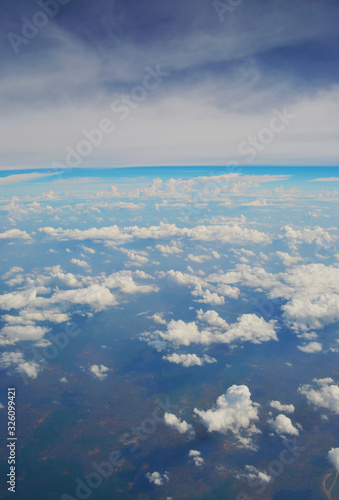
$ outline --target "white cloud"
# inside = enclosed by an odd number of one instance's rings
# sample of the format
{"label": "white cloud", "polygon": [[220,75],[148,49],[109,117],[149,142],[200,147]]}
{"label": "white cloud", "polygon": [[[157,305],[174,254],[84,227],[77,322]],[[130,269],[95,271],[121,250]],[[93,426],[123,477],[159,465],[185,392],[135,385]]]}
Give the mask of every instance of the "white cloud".
{"label": "white cloud", "polygon": [[67,381],[66,377],[62,377],[60,380],[61,383],[68,383],[68,379]]}
{"label": "white cloud", "polygon": [[37,341],[42,339],[45,334],[49,331],[49,329],[37,326],[29,325],[23,326],[5,326],[0,332],[0,345],[12,345],[18,342],[23,341]]}
{"label": "white cloud", "polygon": [[300,256],[292,256],[289,254],[285,252],[277,251],[276,254],[282,261],[284,265],[288,267],[299,262],[303,260]]}
{"label": "white cloud", "polygon": [[96,311],[101,311],[111,306],[117,305],[117,301],[115,297],[108,288],[95,284],[94,284],[86,288],[83,288],[56,292],[50,299],[40,299],[42,305],[44,300],[48,303],[67,303],[88,305]]}
{"label": "white cloud", "polygon": [[90,265],[85,261],[79,259],[73,258],[71,259],[71,263],[72,263],[78,266],[83,268],[88,269],[90,268]]}
{"label": "white cloud", "polygon": [[183,251],[181,248],[180,249],[174,241],[172,245],[159,245],[161,244],[156,245],[156,249],[160,251],[164,256],[168,256],[169,255],[182,253]]}
{"label": "white cloud", "polygon": [[328,409],[337,414],[339,414],[339,386],[334,383],[333,379],[329,378],[318,379],[314,378],[313,381],[317,387],[317,389],[312,388],[312,386],[308,384],[305,384],[299,387],[298,391],[302,394],[307,398],[308,403],[320,408],[324,408]]}
{"label": "white cloud", "polygon": [[125,253],[130,260],[131,261],[127,263],[127,266],[142,266],[148,263],[149,259],[147,258],[148,256],[147,252],[141,251],[131,250],[123,248],[119,248],[121,252]]}
{"label": "white cloud", "polygon": [[213,408],[206,411],[199,410],[195,408],[194,413],[198,415],[209,432],[217,431],[223,433],[230,432],[234,434],[239,446],[253,448],[252,435],[260,432],[255,425],[255,422],[259,420],[258,411],[259,404],[251,402],[251,394],[247,386],[243,385],[240,386],[234,385],[227,390],[226,393],[218,398],[216,404]]}
{"label": "white cloud", "polygon": [[273,408],[278,410],[279,411],[288,413],[292,413],[296,410],[295,409],[294,405],[290,404],[286,405],[282,404],[278,401],[274,401],[274,400],[270,402],[270,406]]}
{"label": "white cloud", "polygon": [[215,363],[217,360],[206,355],[199,357],[195,354],[177,354],[175,353],[167,356],[163,356],[163,359],[176,364],[181,364],[185,367],[197,366],[201,366],[207,363]]}
{"label": "white cloud", "polygon": [[242,315],[234,324],[229,325],[214,311],[209,311],[205,314],[200,309],[197,313],[198,317],[202,322],[208,323],[208,328],[200,329],[196,322],[187,323],[182,320],[172,320],[166,325],[167,329],[165,332],[158,330],[153,333],[145,332],[140,338],[143,340],[148,341],[160,338],[171,343],[175,346],[183,345],[188,346],[193,343],[205,345],[209,345],[213,343],[225,343],[227,344],[246,341],[259,344],[271,340],[277,340],[275,329],[275,321],[271,320],[268,322],[254,314],[248,314]]}
{"label": "white cloud", "polygon": [[331,463],[339,474],[339,448],[332,448],[328,453],[328,458]]}
{"label": "white cloud", "polygon": [[256,485],[259,479],[259,483],[264,483],[266,484],[270,482],[272,478],[273,477],[264,472],[260,471],[255,467],[250,465],[245,465],[246,475],[246,477],[250,483],[250,484],[254,484],[254,480]]}
{"label": "white cloud", "polygon": [[196,302],[208,304],[214,306],[218,305],[222,305],[226,302],[224,297],[212,292],[208,289],[203,290],[202,288],[198,286],[192,293],[193,296],[200,296],[201,298],[196,300]]}
{"label": "white cloud", "polygon": [[155,323],[159,324],[166,325],[166,320],[164,320],[161,314],[157,313],[155,315],[154,313],[151,317]]}
{"label": "white cloud", "polygon": [[190,228],[179,228],[175,224],[171,224],[160,222],[159,226],[142,227],[134,226],[122,228],[115,226],[96,228],[94,227],[86,230],[45,227],[38,229],[51,238],[62,240],[72,240],[84,241],[89,239],[94,240],[101,240],[119,245],[137,239],[161,239],[179,237],[186,237],[191,240],[196,241],[205,241],[226,243],[233,244],[267,244],[271,242],[271,238],[265,233],[253,229],[249,229],[238,223],[218,225],[211,225],[207,226],[203,225]]}
{"label": "white cloud", "polygon": [[107,376],[107,372],[109,371],[109,368],[101,364],[100,366],[98,365],[94,365],[90,366],[90,371],[94,376],[100,380],[104,380]]}
{"label": "white cloud", "polygon": [[187,423],[185,420],[181,420],[174,415],[166,412],[164,415],[164,420],[165,424],[172,428],[177,430],[180,434],[184,434],[187,433],[191,436],[195,434],[194,429],[192,425]]}
{"label": "white cloud", "polygon": [[299,430],[295,427],[294,427],[290,418],[282,414],[280,414],[274,419],[269,419],[268,421],[277,434],[282,435],[288,434],[289,435],[295,435],[295,436],[299,435]]}
{"label": "white cloud", "polygon": [[236,323],[232,324],[224,335],[224,341],[228,343],[241,341],[240,342],[247,341],[258,344],[272,340],[278,341],[274,328],[275,326],[275,320],[271,320],[267,322],[262,318],[260,318],[254,314],[245,314],[238,318]]}
{"label": "white cloud", "polygon": [[296,347],[299,349],[299,350],[305,353],[317,353],[322,351],[322,344],[318,342],[311,342],[305,345],[299,346]]}
{"label": "white cloud", "polygon": [[295,250],[299,244],[303,243],[314,244],[324,247],[337,241],[337,236],[333,235],[326,231],[321,227],[317,226],[317,227],[298,229],[295,229],[290,226],[286,226],[281,229],[281,235],[279,238],[287,240],[288,244],[291,248]]}
{"label": "white cloud", "polygon": [[90,254],[94,254],[97,252],[94,249],[87,247],[83,245],[82,247],[81,245],[81,247],[83,251],[88,253]]}
{"label": "white cloud", "polygon": [[28,362],[24,359],[23,353],[16,351],[18,352],[5,352],[1,355],[0,360],[0,368],[8,368],[14,365],[15,371],[33,379],[37,378],[40,367],[39,367],[38,363],[32,361]]}
{"label": "white cloud", "polygon": [[198,255],[188,254],[187,257],[187,259],[197,263],[202,264],[204,261],[211,260],[211,256],[207,255]]}
{"label": "white cloud", "polygon": [[2,276],[2,279],[7,280],[10,275],[14,273],[23,272],[24,270],[23,268],[16,266],[14,266]]}
{"label": "white cloud", "polygon": [[8,230],[2,233],[0,233],[0,239],[31,239],[31,238],[27,232],[16,229],[10,229],[12,230]]}
{"label": "white cloud", "polygon": [[225,329],[229,327],[228,323],[222,318],[219,315],[216,311],[210,310],[209,310],[205,312],[201,309],[197,311],[197,314],[199,321],[205,322],[211,326],[218,328]]}
{"label": "white cloud", "polygon": [[287,302],[281,306],[285,323],[292,329],[299,331],[306,331],[310,329],[319,329],[338,320],[339,316],[339,266],[329,266],[319,263],[297,266],[277,274],[268,273],[261,267],[251,267],[247,265],[239,264],[235,269],[223,274],[213,274],[204,279],[208,282],[230,284],[240,283],[244,286],[266,291],[269,299],[283,298]]}
{"label": "white cloud", "polygon": [[196,450],[190,450],[189,453],[189,457],[191,457],[197,467],[200,467],[204,464],[204,460],[201,456],[201,452]]}
{"label": "white cloud", "polygon": [[159,472],[155,471],[152,473],[147,473],[146,476],[150,483],[152,483],[158,486],[160,486],[164,484],[164,481],[169,481],[169,477],[168,477],[167,473],[161,474]]}

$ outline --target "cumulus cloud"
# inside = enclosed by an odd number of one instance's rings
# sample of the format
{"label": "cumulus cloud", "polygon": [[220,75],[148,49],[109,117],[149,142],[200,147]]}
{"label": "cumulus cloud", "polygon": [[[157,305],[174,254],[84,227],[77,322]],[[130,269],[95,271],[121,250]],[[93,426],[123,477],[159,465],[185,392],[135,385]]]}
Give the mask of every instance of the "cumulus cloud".
{"label": "cumulus cloud", "polygon": [[166,482],[169,481],[169,477],[168,477],[167,473],[161,474],[159,472],[155,471],[152,473],[147,473],[145,477],[149,480],[149,482],[159,486],[163,485],[165,481]]}
{"label": "cumulus cloud", "polygon": [[32,238],[30,236],[27,232],[16,229],[10,229],[12,230],[8,230],[2,233],[0,233],[0,239],[23,239],[27,240]]}
{"label": "cumulus cloud", "polygon": [[90,254],[94,254],[97,252],[94,249],[87,247],[83,245],[81,247],[83,251],[88,253]]}
{"label": "cumulus cloud", "polygon": [[254,314],[244,314],[232,325],[230,327],[225,334],[225,340],[227,343],[236,342],[234,341],[241,342],[247,341],[258,344],[272,340],[278,341],[276,334],[274,327],[275,327],[275,320],[271,320],[267,322],[262,318],[259,317]]}
{"label": "cumulus cloud", "polygon": [[299,435],[299,430],[295,427],[294,427],[290,418],[282,414],[280,414],[274,419],[269,419],[268,421],[277,434],[282,435],[288,434],[289,435],[295,435],[295,436]]}
{"label": "cumulus cloud", "polygon": [[5,368],[3,369],[9,368],[13,366],[15,371],[29,378],[35,379],[38,375],[40,367],[37,362],[31,361],[29,362],[25,361],[23,353],[17,351],[15,352],[5,352],[1,355],[0,360],[0,368]]}
{"label": "cumulus cloud", "polygon": [[101,311],[111,306],[117,305],[117,301],[114,295],[110,291],[109,289],[101,285],[93,284],[86,288],[82,288],[73,290],[60,291],[55,293],[53,296],[45,301],[49,303],[59,303],[63,302],[75,304],[81,304],[90,306],[96,311]]}
{"label": "cumulus cloud", "polygon": [[200,328],[196,321],[187,323],[182,320],[171,320],[167,325],[166,331],[162,331],[158,330],[153,333],[145,332],[140,339],[148,341],[160,338],[177,346],[183,345],[188,346],[193,343],[205,345],[209,345],[213,343],[223,343],[227,344],[246,341],[259,344],[268,341],[273,340],[277,341],[277,337],[275,331],[275,321],[271,320],[268,322],[254,314],[248,314],[242,315],[234,324],[229,325],[214,311],[210,311],[203,313],[201,309],[197,311],[198,318],[204,323],[208,323],[208,328]]}
{"label": "cumulus cloud", "polygon": [[37,341],[42,339],[45,334],[50,330],[39,326],[28,325],[23,326],[5,326],[0,332],[0,345],[12,345],[18,342],[23,341]]}
{"label": "cumulus cloud", "polygon": [[339,386],[335,384],[332,378],[328,378],[318,379],[314,378],[313,381],[316,387],[317,388],[313,388],[310,384],[305,384],[299,387],[298,391],[305,396],[309,404],[319,408],[325,408],[339,415]]}
{"label": "cumulus cloud", "polygon": [[338,238],[334,235],[331,235],[329,232],[318,226],[313,228],[309,228],[295,229],[287,225],[281,229],[281,234],[278,238],[287,240],[287,242],[291,249],[295,250],[299,244],[303,243],[314,244],[323,247],[336,242]]}
{"label": "cumulus cloud", "polygon": [[292,256],[289,254],[285,252],[277,251],[276,254],[281,260],[285,266],[289,267],[290,266],[299,262],[303,260],[302,257],[298,256]]}
{"label": "cumulus cloud", "polygon": [[199,357],[195,354],[176,354],[176,353],[167,356],[163,356],[163,360],[164,359],[172,363],[184,365],[182,366],[186,367],[197,366],[201,366],[207,363],[215,363],[217,359],[215,359],[206,355],[202,356],[204,357]]}
{"label": "cumulus cloud", "polygon": [[88,240],[101,240],[119,245],[137,239],[161,239],[179,237],[185,237],[194,241],[205,241],[235,244],[269,244],[272,238],[265,233],[252,229],[247,228],[244,224],[237,223],[220,225],[198,226],[191,228],[179,228],[175,224],[171,224],[160,222],[158,226],[141,227],[135,226],[120,228],[116,225],[108,227],[96,228],[94,227],[86,230],[72,229],[67,229],[48,227],[39,228],[39,231],[54,239],[83,241]]}
{"label": "cumulus cloud", "polygon": [[172,428],[176,430],[181,434],[183,434],[187,433],[191,436],[195,435],[194,429],[192,425],[187,423],[185,420],[181,420],[174,415],[166,412],[164,415],[164,420],[165,424]]}
{"label": "cumulus cloud", "polygon": [[285,405],[280,403],[279,401],[273,400],[270,402],[270,406],[275,409],[282,412],[288,413],[292,413],[296,410],[295,409],[294,405],[290,404]]}
{"label": "cumulus cloud", "polygon": [[70,262],[76,265],[85,269],[89,269],[90,267],[90,266],[86,261],[74,258],[72,258]]}
{"label": "cumulus cloud", "polygon": [[318,342],[311,342],[309,343],[301,346],[297,346],[297,348],[301,351],[305,353],[317,353],[322,351],[322,344]]}
{"label": "cumulus cloud", "polygon": [[239,282],[244,286],[266,291],[269,299],[281,298],[287,302],[281,306],[284,321],[288,326],[296,331],[306,331],[310,329],[319,329],[338,320],[339,316],[339,267],[334,265],[328,266],[318,263],[293,267],[285,272],[275,274],[266,272],[262,267],[252,267],[243,264],[237,265],[235,269],[224,273],[209,275],[205,280],[212,283],[234,284]]}
{"label": "cumulus cloud", "polygon": [[204,464],[204,460],[201,456],[201,452],[196,450],[190,450],[189,453],[189,457],[191,457],[197,467],[200,467]]}
{"label": "cumulus cloud", "polygon": [[90,371],[94,376],[100,380],[104,380],[107,376],[107,372],[109,371],[109,368],[101,364],[100,366],[98,365],[94,365],[90,366]]}
{"label": "cumulus cloud", "polygon": [[156,245],[156,249],[158,250],[165,256],[182,253],[183,251],[182,249],[177,246],[176,242],[172,242],[172,244],[170,245],[162,245],[160,244]]}
{"label": "cumulus cloud", "polygon": [[250,484],[254,484],[255,480],[257,485],[257,482],[266,484],[270,482],[272,478],[272,476],[271,476],[266,473],[259,470],[255,467],[250,465],[245,465],[246,477],[248,481]]}
{"label": "cumulus cloud", "polygon": [[252,438],[253,434],[260,432],[255,424],[259,419],[258,410],[259,404],[251,401],[251,394],[248,387],[244,385],[232,385],[225,393],[218,398],[214,407],[206,411],[194,409],[194,413],[200,417],[201,421],[206,427],[209,432],[233,433],[239,446],[253,448]]}
{"label": "cumulus cloud", "polygon": [[339,448],[332,448],[328,453],[328,458],[330,462],[334,467],[339,474]]}

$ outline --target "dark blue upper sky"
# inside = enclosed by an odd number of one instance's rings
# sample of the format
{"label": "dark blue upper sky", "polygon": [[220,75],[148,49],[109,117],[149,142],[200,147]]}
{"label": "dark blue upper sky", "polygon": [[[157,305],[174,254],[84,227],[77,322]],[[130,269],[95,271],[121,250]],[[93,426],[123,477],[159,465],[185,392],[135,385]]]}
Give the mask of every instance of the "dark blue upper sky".
{"label": "dark blue upper sky", "polygon": [[[103,117],[111,120],[115,127],[89,154],[80,154],[82,167],[102,167],[135,165],[226,164],[229,160],[244,164],[337,165],[339,93],[338,87],[339,5],[337,1],[220,0],[218,13],[214,0],[71,0],[55,7],[56,0],[4,0],[2,15],[0,103],[4,114],[1,120],[2,169],[49,167],[53,162],[66,163],[67,150],[78,151],[79,142],[85,139],[83,131],[97,128]],[[261,132],[270,127],[275,110],[284,111],[284,107],[293,117],[280,131]],[[154,71],[157,66],[164,75],[155,87],[139,93],[150,67]],[[119,103],[125,95],[140,96],[124,103],[125,112],[111,109],[112,101]],[[40,15],[43,4],[58,11]]]}

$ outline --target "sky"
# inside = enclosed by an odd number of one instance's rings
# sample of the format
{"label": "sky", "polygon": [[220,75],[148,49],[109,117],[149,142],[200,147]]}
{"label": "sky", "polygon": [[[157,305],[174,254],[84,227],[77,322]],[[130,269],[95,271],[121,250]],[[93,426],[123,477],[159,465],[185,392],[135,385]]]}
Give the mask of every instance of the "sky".
{"label": "sky", "polygon": [[68,167],[99,168],[141,166],[226,165],[234,161],[242,165],[338,166],[338,131],[339,93],[338,80],[338,30],[339,4],[335,1],[245,0],[231,3],[206,0],[142,0],[65,0],[61,2],[4,0],[2,16],[0,98],[2,113],[0,121],[1,170],[13,170]]}

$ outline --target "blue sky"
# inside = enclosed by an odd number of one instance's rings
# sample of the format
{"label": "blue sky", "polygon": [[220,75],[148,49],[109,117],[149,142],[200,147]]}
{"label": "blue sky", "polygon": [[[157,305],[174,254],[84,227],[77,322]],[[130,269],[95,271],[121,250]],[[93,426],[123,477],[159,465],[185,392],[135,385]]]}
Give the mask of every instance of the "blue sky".
{"label": "blue sky", "polygon": [[[4,3],[1,51],[2,65],[0,141],[3,153],[0,168],[4,170],[48,168],[56,163],[67,166],[67,152],[81,151],[77,167],[98,168],[134,166],[195,165],[223,165],[233,161],[246,165],[337,165],[339,93],[338,86],[338,41],[337,26],[339,7],[335,1],[262,1],[246,0],[219,15],[211,0],[166,1],[72,0],[56,7],[55,15],[41,14],[42,7],[33,1],[6,1]],[[95,143],[89,149],[80,142],[88,141],[89,134]],[[105,133],[94,134],[105,120]],[[40,23],[41,27],[32,27],[28,22]],[[277,122],[277,113],[285,118]]]}

